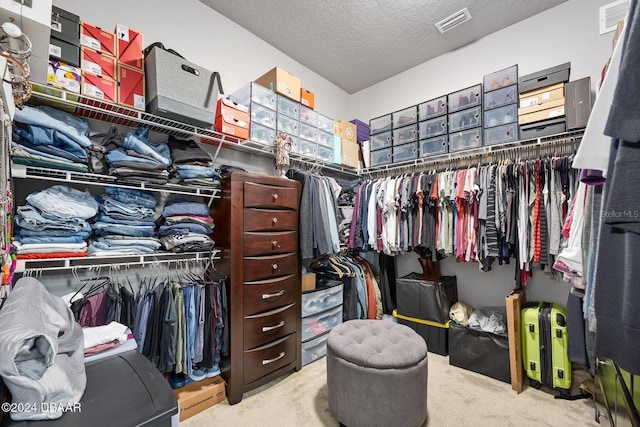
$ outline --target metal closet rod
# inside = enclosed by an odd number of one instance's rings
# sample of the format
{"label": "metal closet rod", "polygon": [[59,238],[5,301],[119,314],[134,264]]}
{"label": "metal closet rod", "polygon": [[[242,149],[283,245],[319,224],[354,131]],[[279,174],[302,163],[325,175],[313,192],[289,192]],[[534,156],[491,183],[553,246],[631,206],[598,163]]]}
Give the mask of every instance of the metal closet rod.
{"label": "metal closet rod", "polygon": [[[65,265],[58,266],[25,268],[23,272],[23,276],[41,277],[43,272],[67,270],[74,272],[80,269],[92,270],[110,272],[115,274],[120,273],[134,267],[141,267],[150,266],[155,267],[166,266],[171,267],[172,262],[177,267],[181,264],[185,264],[185,268],[190,263],[196,263],[203,264],[207,262],[221,259],[217,256],[210,257],[204,256],[202,257],[195,257],[175,259],[145,260],[116,263],[71,265],[65,262]],[[46,260],[41,261],[46,262]]]}
{"label": "metal closet rod", "polygon": [[525,144],[514,146],[496,148],[495,150],[462,152],[458,155],[439,156],[431,159],[427,158],[410,164],[393,166],[371,171],[365,171],[363,174],[365,178],[373,179],[429,171],[440,171],[450,169],[460,169],[466,167],[496,163],[509,160],[527,160],[556,155],[563,156],[573,154],[581,140],[581,135],[558,139],[542,140],[534,144]]}

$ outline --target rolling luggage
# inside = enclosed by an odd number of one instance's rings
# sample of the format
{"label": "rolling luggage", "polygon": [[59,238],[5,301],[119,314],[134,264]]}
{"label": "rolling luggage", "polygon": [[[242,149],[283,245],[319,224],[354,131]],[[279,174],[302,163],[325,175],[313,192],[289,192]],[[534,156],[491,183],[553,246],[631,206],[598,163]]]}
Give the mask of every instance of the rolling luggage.
{"label": "rolling luggage", "polygon": [[571,366],[568,356],[568,343],[566,315],[566,309],[560,305],[544,302],[529,302],[522,311],[522,349],[525,372],[530,379],[532,387],[539,388],[541,384],[552,388],[568,390],[571,386]]}

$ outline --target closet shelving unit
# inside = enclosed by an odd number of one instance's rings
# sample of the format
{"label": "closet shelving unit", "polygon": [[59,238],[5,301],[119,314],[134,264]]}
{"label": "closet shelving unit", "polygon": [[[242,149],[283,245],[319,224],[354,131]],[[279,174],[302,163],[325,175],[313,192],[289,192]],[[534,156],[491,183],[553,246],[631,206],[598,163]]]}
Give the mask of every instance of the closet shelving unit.
{"label": "closet shelving unit", "polygon": [[425,157],[409,161],[367,168],[361,171],[361,175],[372,177],[381,177],[426,170],[437,168],[442,165],[451,166],[462,163],[466,161],[470,163],[490,160],[526,158],[543,155],[551,150],[566,153],[567,148],[572,151],[582,139],[584,129],[559,134],[541,137],[534,139],[516,141],[500,144],[491,145],[468,150]]}
{"label": "closet shelving unit", "polygon": [[[33,87],[32,102],[36,104],[46,104],[86,118],[128,127],[143,126],[151,131],[173,136],[183,139],[189,139],[217,147],[212,159],[216,163],[221,148],[242,152],[268,158],[274,158],[272,146],[256,141],[240,139],[232,136],[222,134],[210,129],[206,129],[154,115],[146,112],[110,103],[36,83],[32,83]],[[308,167],[356,177],[357,171],[339,165],[325,164],[319,160],[295,153],[290,153],[290,159]]]}

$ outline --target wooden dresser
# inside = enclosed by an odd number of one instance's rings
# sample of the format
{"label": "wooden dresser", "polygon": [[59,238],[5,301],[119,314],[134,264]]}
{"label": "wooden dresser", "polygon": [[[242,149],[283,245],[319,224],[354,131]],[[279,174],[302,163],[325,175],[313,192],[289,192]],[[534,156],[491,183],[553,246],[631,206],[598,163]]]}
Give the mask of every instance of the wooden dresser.
{"label": "wooden dresser", "polygon": [[227,287],[229,322],[229,355],[222,357],[221,364],[222,375],[227,383],[227,396],[230,404],[238,403],[246,392],[273,380],[290,371],[301,369],[301,283],[298,247],[298,214],[300,195],[300,183],[284,178],[240,172],[234,172],[222,181],[222,199],[214,201],[211,212],[216,224],[214,235],[216,247],[221,250],[221,259],[215,266],[228,276]]}

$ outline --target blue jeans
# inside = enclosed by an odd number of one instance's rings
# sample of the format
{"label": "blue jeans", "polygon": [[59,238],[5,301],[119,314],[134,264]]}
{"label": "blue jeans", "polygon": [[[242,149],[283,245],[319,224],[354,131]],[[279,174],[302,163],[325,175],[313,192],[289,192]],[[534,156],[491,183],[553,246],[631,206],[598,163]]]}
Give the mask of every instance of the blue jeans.
{"label": "blue jeans", "polygon": [[212,167],[203,166],[197,165],[178,165],[175,170],[174,175],[175,177],[183,179],[192,178],[219,178],[219,173]]}
{"label": "blue jeans", "polygon": [[75,235],[71,235],[69,236],[14,236],[15,240],[23,244],[57,243],[62,244],[69,243],[81,243],[86,240],[79,236]]}
{"label": "blue jeans", "polygon": [[134,252],[142,254],[149,254],[155,252],[155,248],[147,246],[141,245],[113,245],[101,240],[99,238],[92,241],[89,250],[89,255],[97,250],[102,251],[117,251]]}
{"label": "blue jeans", "polygon": [[31,142],[31,139],[22,136],[20,135],[26,131],[18,127],[14,132],[14,141],[12,141],[12,147],[20,147],[25,151],[31,154],[55,160],[67,162],[85,162],[87,157],[85,150],[77,146],[82,150],[82,154],[78,155],[65,149],[52,144],[36,144]]}
{"label": "blue jeans", "polygon": [[131,219],[126,220],[118,219],[109,216],[102,212],[95,218],[95,223],[101,222],[118,225],[131,226],[137,226],[144,227],[146,226],[155,227],[155,221],[147,221]]}
{"label": "blue jeans", "polygon": [[154,226],[136,226],[122,225],[113,223],[97,222],[91,226],[97,236],[100,236],[108,234],[115,234],[131,236],[149,237],[155,235]]}
{"label": "blue jeans", "polygon": [[133,150],[141,154],[151,156],[167,166],[171,165],[172,161],[171,162],[170,151],[168,145],[164,143],[151,143],[148,139],[148,129],[139,128],[134,132],[130,132],[125,136],[123,146],[124,148]]}
{"label": "blue jeans", "polygon": [[93,243],[99,242],[105,245],[123,247],[140,247],[151,248],[155,250],[161,247],[159,240],[146,238],[145,239],[139,238],[133,238],[122,236],[114,236],[106,235],[108,236],[101,237],[94,240]]}
{"label": "blue jeans", "polygon": [[186,367],[185,374],[190,375],[193,373],[192,362],[194,355],[194,345],[196,329],[196,317],[193,285],[186,285],[182,286],[185,306],[185,327],[186,331],[185,338],[186,355],[185,359],[186,363]]}
{"label": "blue jeans", "polygon": [[57,229],[43,230],[45,229],[32,230],[25,228],[16,227],[14,234],[14,236],[18,237],[76,237],[82,240],[86,240],[90,234],[91,230],[89,225],[90,224],[86,223],[87,230],[84,231],[74,232]]}
{"label": "blue jeans", "polygon": [[209,216],[209,209],[206,204],[197,202],[192,202],[180,200],[167,203],[164,208],[162,215],[166,217],[178,215],[188,215]]}
{"label": "blue jeans", "polygon": [[48,106],[44,106],[34,107],[26,106],[21,109],[16,109],[14,118],[18,122],[53,129],[58,132],[69,137],[82,147],[87,147],[91,146],[91,142],[88,137],[90,130],[88,123],[80,118]]}
{"label": "blue jeans", "polygon": [[143,348],[145,339],[148,320],[151,308],[151,305],[153,296],[151,292],[145,294],[143,298],[144,298],[139,323],[135,325],[134,330],[135,331],[134,338],[136,339],[138,352],[142,353]]}
{"label": "blue jeans", "polygon": [[139,190],[113,187],[107,187],[104,192],[114,199],[120,202],[129,204],[142,206],[148,208],[155,208],[157,201],[151,192]]}
{"label": "blue jeans", "polygon": [[89,224],[85,221],[76,217],[51,219],[50,215],[46,217],[35,207],[28,205],[17,207],[16,225],[22,228],[34,231],[41,231],[50,230],[63,232],[65,235],[90,230]]}
{"label": "blue jeans", "polygon": [[163,225],[159,227],[158,234],[162,236],[165,235],[186,235],[190,233],[204,234],[207,235],[211,233],[211,229],[201,224],[195,223],[183,222],[185,223],[178,223],[170,225]]}
{"label": "blue jeans", "polygon": [[32,193],[26,197],[27,202],[44,212],[63,218],[78,218],[87,219],[95,216],[99,207],[98,203],[88,192],[84,192],[65,185],[55,185],[47,189],[37,192]]}
{"label": "blue jeans", "polygon": [[150,218],[152,221],[155,213],[153,209],[133,204],[120,202],[108,196],[104,197],[98,195],[97,199],[102,202],[100,210],[106,214],[114,218],[129,219],[136,219],[141,220]]}
{"label": "blue jeans", "polygon": [[147,158],[138,157],[129,155],[123,148],[118,148],[113,150],[112,150],[105,154],[104,157],[109,164],[115,164],[121,162],[129,162],[141,164],[149,164],[151,165],[164,164],[163,162]]}

